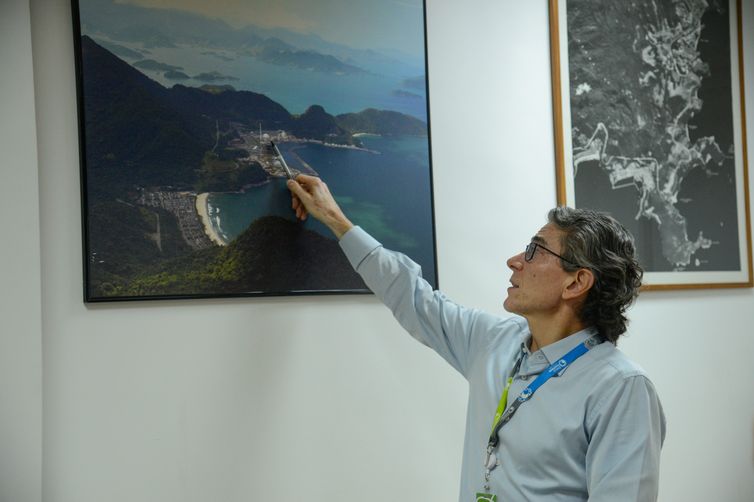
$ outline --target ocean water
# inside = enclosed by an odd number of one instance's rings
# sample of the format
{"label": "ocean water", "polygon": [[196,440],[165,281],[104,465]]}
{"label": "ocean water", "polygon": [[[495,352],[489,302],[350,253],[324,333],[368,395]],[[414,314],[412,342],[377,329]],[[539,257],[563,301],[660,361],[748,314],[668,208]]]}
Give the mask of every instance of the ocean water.
{"label": "ocean water", "polygon": [[[427,138],[408,137],[392,138],[366,136],[361,138],[366,147],[379,153],[309,144],[281,143],[281,151],[292,167],[297,167],[296,157],[291,150],[319,173],[351,221],[365,229],[388,248],[405,253],[422,266],[424,276],[431,284],[436,284],[436,272],[428,147]],[[228,240],[232,240],[246,229],[257,218],[268,215],[282,216],[293,221],[295,217],[290,205],[292,199],[283,179],[274,179],[265,185],[253,188],[244,193],[212,193],[208,199],[211,218],[216,230]],[[328,237],[333,237],[327,228],[310,218],[303,225]]]}

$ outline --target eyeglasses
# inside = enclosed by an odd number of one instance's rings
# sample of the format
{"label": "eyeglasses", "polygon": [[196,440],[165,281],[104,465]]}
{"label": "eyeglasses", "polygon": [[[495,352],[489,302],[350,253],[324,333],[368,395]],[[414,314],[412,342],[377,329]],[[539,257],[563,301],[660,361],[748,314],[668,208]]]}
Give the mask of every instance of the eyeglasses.
{"label": "eyeglasses", "polygon": [[536,252],[537,248],[539,248],[551,254],[568,263],[577,267],[581,267],[581,266],[567,259],[542,245],[535,242],[530,242],[525,249],[524,258],[526,262],[531,262],[533,259]]}

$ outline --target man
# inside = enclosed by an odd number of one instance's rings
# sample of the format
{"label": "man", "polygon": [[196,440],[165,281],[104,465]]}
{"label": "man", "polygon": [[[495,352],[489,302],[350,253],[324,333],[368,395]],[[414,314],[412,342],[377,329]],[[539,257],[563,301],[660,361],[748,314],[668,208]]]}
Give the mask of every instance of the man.
{"label": "man", "polygon": [[298,219],[313,215],[333,231],[350,262],[379,299],[390,308],[401,325],[418,340],[434,349],[469,381],[469,401],[459,501],[501,502],[520,501],[648,501],[657,499],[660,451],[665,434],[665,421],[659,398],[643,370],[624,356],[614,345],[626,329],[625,311],[637,295],[643,272],[634,258],[633,239],[617,221],[602,213],[558,207],[549,212],[549,222],[538,231],[524,251],[506,261],[512,273],[504,308],[519,316],[506,319],[456,305],[422,280],[420,267],[402,254],[389,251],[349,221],[333,199],[324,181],[302,174],[288,184]]}

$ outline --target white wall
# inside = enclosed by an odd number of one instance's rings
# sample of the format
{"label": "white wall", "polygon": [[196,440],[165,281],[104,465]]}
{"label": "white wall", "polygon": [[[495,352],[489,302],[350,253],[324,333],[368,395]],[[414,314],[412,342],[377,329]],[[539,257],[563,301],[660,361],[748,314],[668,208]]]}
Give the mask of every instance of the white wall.
{"label": "white wall", "polygon": [[[464,382],[437,357],[402,334],[385,310],[369,297],[281,298],[85,306],[81,300],[81,249],[75,85],[70,13],[67,0],[31,0],[40,200],[44,412],[43,499],[62,502],[115,501],[244,501],[295,496],[314,501],[416,499],[446,501],[456,500],[466,395]],[[500,312],[507,278],[505,258],[521,249],[555,201],[546,2],[475,0],[471,3],[428,1],[429,49],[435,189],[440,280],[446,293],[460,302]],[[754,291],[748,290],[645,293],[631,313],[633,336],[622,343],[625,350],[649,370],[662,396],[670,426],[662,466],[661,501],[754,501],[754,335]],[[754,47],[754,8],[744,3],[745,47]],[[754,103],[754,49],[746,57],[747,103]],[[16,302],[12,315],[38,326],[35,308]],[[34,213],[38,199],[19,195],[17,207]],[[1,115],[3,130],[12,129],[18,117]],[[13,340],[8,350],[28,349],[27,341]],[[4,278],[15,269],[4,254]],[[12,11],[13,19],[23,24],[25,14]],[[29,378],[42,374],[32,361]],[[31,120],[28,104],[18,115]],[[32,464],[22,472],[39,473]],[[24,416],[36,417],[33,407]]]}
{"label": "white wall", "polygon": [[40,259],[40,222],[31,36],[29,4],[27,0],[8,0],[0,2],[0,156],[0,185],[2,192],[0,199],[0,228],[3,236],[0,248],[0,338],[0,502],[37,502],[41,497],[42,429],[42,345]]}

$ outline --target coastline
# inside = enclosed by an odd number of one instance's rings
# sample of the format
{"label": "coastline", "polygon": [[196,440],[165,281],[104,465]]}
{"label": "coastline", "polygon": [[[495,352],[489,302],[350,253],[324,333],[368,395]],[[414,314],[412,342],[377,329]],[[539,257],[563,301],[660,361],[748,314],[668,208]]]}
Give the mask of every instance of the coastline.
{"label": "coastline", "polygon": [[197,195],[196,200],[196,211],[204,229],[204,232],[213,243],[220,246],[227,246],[228,243],[219,235],[212,224],[209,214],[208,207],[208,201],[209,193],[205,192]]}

